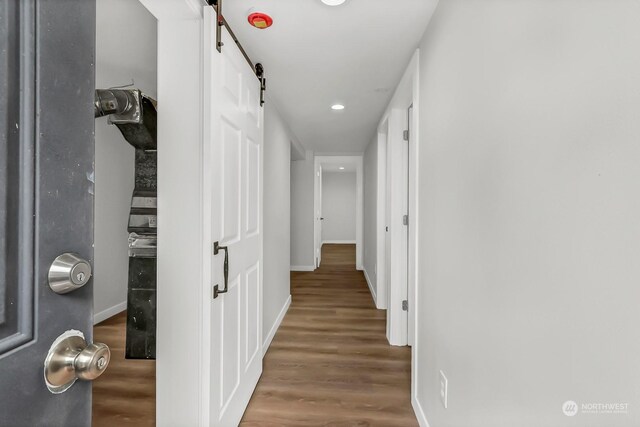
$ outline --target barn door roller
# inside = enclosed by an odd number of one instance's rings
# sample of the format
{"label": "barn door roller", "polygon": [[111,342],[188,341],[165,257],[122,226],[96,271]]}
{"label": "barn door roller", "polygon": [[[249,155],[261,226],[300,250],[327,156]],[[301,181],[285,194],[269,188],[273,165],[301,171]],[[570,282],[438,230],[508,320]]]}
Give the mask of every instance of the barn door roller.
{"label": "barn door roller", "polygon": [[261,94],[260,99],[260,105],[263,106],[265,102],[264,94],[266,90],[266,79],[264,76],[264,67],[259,63],[254,65],[238,39],[235,35],[230,26],[224,17],[222,11],[223,0],[206,0],[209,5],[215,9],[217,17],[216,36],[216,48],[221,54],[224,44],[222,41],[222,26],[226,27],[231,37],[238,47],[243,56],[254,72],[260,83]]}

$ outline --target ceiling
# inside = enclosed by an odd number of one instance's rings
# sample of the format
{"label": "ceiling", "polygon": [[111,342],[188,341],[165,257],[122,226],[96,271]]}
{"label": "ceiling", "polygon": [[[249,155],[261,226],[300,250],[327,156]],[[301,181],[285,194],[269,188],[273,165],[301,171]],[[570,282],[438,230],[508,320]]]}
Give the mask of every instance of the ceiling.
{"label": "ceiling", "polygon": [[[223,3],[223,14],[254,63],[261,62],[266,69],[268,100],[274,101],[295,135],[306,148],[321,153],[363,152],[375,133],[379,121],[426,27],[437,0],[348,0],[342,6],[330,7],[317,0],[228,0]],[[273,26],[265,30],[258,30],[247,23],[248,11],[253,7],[257,11],[268,13],[274,20]],[[329,108],[336,103],[345,104],[345,110],[337,112]]]}
{"label": "ceiling", "polygon": [[343,164],[322,164],[322,169],[323,173],[357,173],[357,165],[354,163],[349,163],[347,162]]}

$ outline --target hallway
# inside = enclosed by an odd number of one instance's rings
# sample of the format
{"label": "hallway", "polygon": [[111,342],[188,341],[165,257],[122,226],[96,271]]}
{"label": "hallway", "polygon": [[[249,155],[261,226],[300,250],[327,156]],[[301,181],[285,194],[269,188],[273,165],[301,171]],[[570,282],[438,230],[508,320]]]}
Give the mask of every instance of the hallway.
{"label": "hallway", "polygon": [[327,245],[323,246],[322,266],[314,272],[293,272],[291,278],[292,304],[265,357],[262,376],[242,421],[242,426],[317,426],[321,425],[396,426],[418,425],[410,403],[410,376],[411,354],[408,347],[392,347],[387,343],[385,312],[376,310],[362,272],[355,270],[355,245]]}

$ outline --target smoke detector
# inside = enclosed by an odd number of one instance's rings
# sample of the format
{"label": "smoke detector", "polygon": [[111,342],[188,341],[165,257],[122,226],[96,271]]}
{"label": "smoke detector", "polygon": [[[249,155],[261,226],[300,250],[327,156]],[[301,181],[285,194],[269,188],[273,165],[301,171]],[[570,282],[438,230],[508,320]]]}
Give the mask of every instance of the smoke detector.
{"label": "smoke detector", "polygon": [[263,12],[259,12],[251,9],[248,14],[247,19],[250,25],[254,27],[262,30],[271,27],[273,23],[273,19],[267,14]]}

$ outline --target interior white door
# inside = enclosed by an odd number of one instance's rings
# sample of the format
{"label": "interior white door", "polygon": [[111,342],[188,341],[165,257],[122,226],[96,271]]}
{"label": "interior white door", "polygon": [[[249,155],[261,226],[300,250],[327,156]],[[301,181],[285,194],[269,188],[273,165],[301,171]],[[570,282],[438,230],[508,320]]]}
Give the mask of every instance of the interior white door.
{"label": "interior white door", "polygon": [[390,230],[392,201],[391,194],[392,187],[391,184],[392,158],[390,138],[385,141],[386,151],[386,157],[385,192],[385,253],[384,274],[385,279],[387,316],[386,330],[388,340],[391,336],[392,288],[392,266],[391,235]]}
{"label": "interior white door", "polygon": [[406,224],[407,252],[407,299],[408,303],[407,312],[408,321],[407,330],[407,342],[409,346],[413,346],[415,330],[415,299],[414,301],[415,290],[414,275],[411,275],[409,258],[413,253],[410,242],[411,242],[410,236],[415,232],[415,218],[411,218],[411,199],[410,195],[412,189],[410,176],[411,164],[411,157],[415,155],[411,150],[413,143],[413,103],[408,109],[407,129],[408,139],[406,142],[406,157],[407,163],[406,167],[407,189],[407,211],[408,223]]}
{"label": "interior white door", "polygon": [[322,166],[319,166],[317,176],[317,185],[318,209],[316,213],[317,223],[318,225],[317,230],[317,246],[316,250],[317,254],[317,267],[319,268],[321,264],[322,255],[323,235],[323,223],[324,219],[323,214],[323,173]]}
{"label": "interior white door", "polygon": [[404,140],[403,135],[407,125],[406,110],[393,109],[390,116],[387,149],[387,163],[386,178],[387,182],[386,203],[386,220],[388,229],[385,249],[386,267],[385,273],[387,278],[388,288],[387,298],[388,302],[387,315],[387,336],[391,345],[407,346],[408,320],[407,312],[403,306],[403,301],[407,300],[408,251],[408,238],[407,225],[404,218],[408,211],[408,142]]}
{"label": "interior white door", "polygon": [[[224,46],[220,54],[215,48],[216,17],[211,7],[205,7],[205,80],[210,86],[205,92],[205,115],[210,131],[205,134],[205,151],[210,157],[205,164],[209,167],[210,184],[204,187],[211,189],[211,237],[221,248],[212,260],[212,280],[222,292],[211,302],[211,352],[210,425],[229,427],[239,423],[262,372],[262,214],[263,110],[260,105],[260,83],[225,28],[222,29]],[[228,255],[228,274],[225,275],[224,260]]]}

